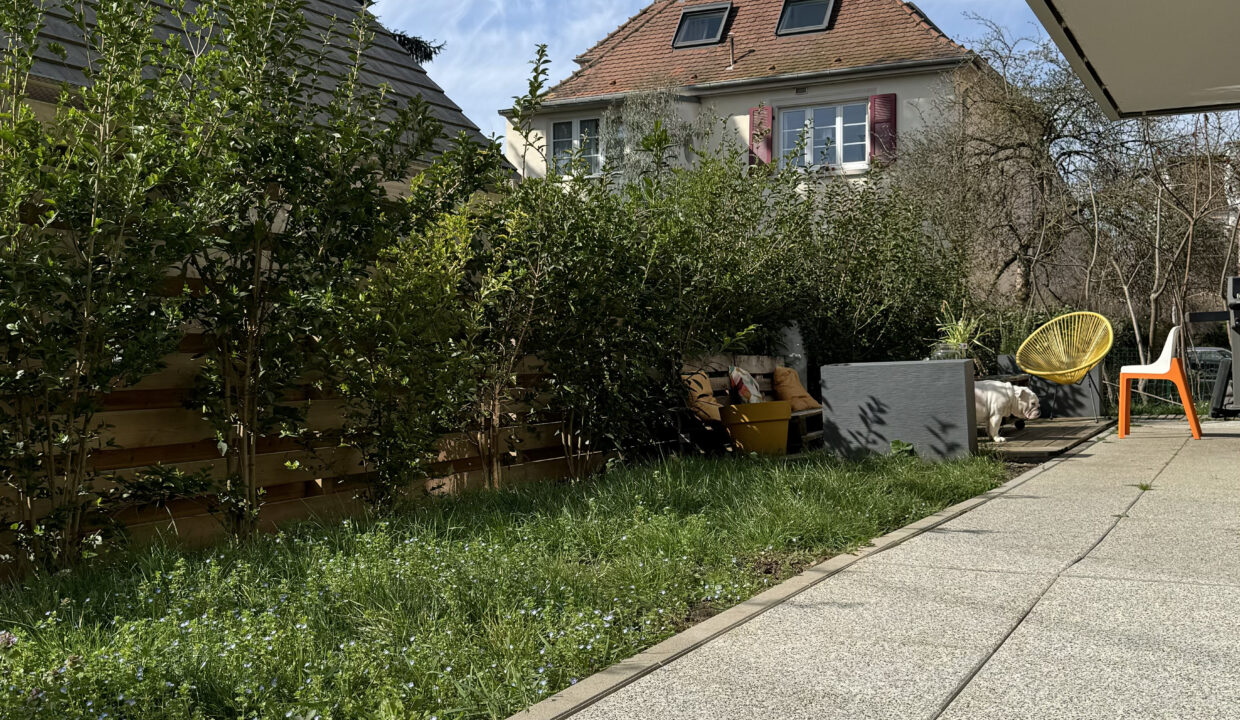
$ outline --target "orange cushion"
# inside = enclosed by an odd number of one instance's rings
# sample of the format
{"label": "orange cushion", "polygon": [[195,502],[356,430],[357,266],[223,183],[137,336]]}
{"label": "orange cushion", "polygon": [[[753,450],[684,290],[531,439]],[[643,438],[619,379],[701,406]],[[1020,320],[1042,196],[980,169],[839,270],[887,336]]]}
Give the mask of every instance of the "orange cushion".
{"label": "orange cushion", "polygon": [[773,389],[776,396],[779,400],[791,402],[793,412],[797,412],[818,409],[822,407],[806,390],[800,380],[798,373],[793,368],[781,367],[775,370],[773,380]]}
{"label": "orange cushion", "polygon": [[722,423],[721,417],[722,405],[714,396],[710,380],[705,371],[683,376],[688,394],[688,407],[697,417],[705,422]]}

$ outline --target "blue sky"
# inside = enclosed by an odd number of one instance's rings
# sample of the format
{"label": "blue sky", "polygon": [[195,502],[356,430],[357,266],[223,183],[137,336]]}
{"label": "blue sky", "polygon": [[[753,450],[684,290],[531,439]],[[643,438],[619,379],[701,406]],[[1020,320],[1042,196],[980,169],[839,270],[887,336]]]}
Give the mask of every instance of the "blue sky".
{"label": "blue sky", "polygon": [[[564,78],[576,67],[572,60],[650,2],[647,0],[410,0],[378,0],[374,10],[389,28],[448,43],[445,50],[428,68],[431,75],[487,134],[502,134],[503,122],[496,112],[511,105],[513,96],[525,92],[529,61],[537,44],[547,42],[552,58],[552,81]],[[916,0],[925,13],[955,39],[966,43],[982,31],[964,15],[970,12],[993,19],[1025,36],[1041,31],[1024,0]]]}

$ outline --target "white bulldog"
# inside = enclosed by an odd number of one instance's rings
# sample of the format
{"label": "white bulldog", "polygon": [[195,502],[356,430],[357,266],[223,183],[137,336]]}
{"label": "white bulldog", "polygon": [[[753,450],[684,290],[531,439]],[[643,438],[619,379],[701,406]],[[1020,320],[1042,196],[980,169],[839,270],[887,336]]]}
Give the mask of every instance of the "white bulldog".
{"label": "white bulldog", "polygon": [[975,402],[978,422],[985,420],[989,437],[996,443],[1007,442],[999,433],[1003,420],[1009,416],[1028,420],[1034,420],[1040,418],[1040,402],[1035,393],[1026,387],[1018,387],[1008,383],[993,381],[980,381],[975,384]]}

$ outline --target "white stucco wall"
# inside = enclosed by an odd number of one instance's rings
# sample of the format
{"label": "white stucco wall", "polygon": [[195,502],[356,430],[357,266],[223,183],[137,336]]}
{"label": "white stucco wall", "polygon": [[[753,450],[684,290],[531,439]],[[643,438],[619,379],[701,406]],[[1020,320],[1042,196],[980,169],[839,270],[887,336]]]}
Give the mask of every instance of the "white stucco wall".
{"label": "white stucco wall", "polygon": [[[873,95],[896,94],[898,110],[897,124],[900,137],[915,133],[933,119],[941,100],[951,93],[950,75],[942,72],[896,75],[847,80],[799,84],[785,83],[778,86],[734,90],[694,91],[699,102],[680,105],[688,116],[699,115],[722,118],[734,139],[747,144],[750,130],[749,110],[763,103],[774,108],[777,118],[780,111],[797,107],[867,101]],[[605,111],[601,104],[560,110],[552,108],[540,115],[534,122],[534,144],[547,153],[546,140],[553,123],[568,120],[601,117]],[[523,141],[508,122],[505,149],[508,159],[526,177],[543,177],[547,171],[542,153],[532,150],[525,152]]]}

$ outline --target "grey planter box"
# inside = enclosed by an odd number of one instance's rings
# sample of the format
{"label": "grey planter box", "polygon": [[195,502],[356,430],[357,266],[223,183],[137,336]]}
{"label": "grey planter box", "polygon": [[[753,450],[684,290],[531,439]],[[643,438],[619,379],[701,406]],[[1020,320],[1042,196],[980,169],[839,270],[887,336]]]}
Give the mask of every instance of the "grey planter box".
{"label": "grey planter box", "polygon": [[976,453],[978,444],[974,388],[973,363],[969,360],[874,363],[822,366],[821,383],[824,411],[825,446],[840,454],[855,457],[870,453],[887,454],[894,441],[910,443],[921,457],[932,460],[962,459]]}
{"label": "grey planter box", "polygon": [[[1080,383],[1070,386],[1063,386],[1034,377],[1030,378],[1030,388],[1039,396],[1043,418],[1101,418],[1105,413],[1103,390],[1104,386],[1101,367],[1097,367]],[[1000,373],[1009,375],[1026,374],[1018,366],[1013,355],[1004,355],[997,358]]]}

